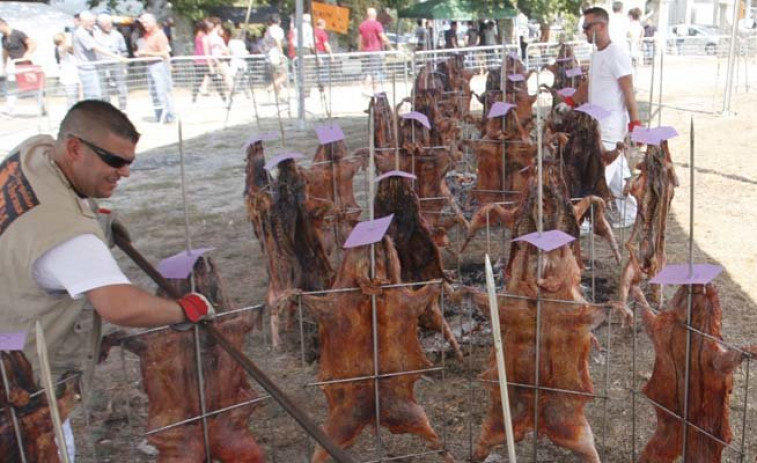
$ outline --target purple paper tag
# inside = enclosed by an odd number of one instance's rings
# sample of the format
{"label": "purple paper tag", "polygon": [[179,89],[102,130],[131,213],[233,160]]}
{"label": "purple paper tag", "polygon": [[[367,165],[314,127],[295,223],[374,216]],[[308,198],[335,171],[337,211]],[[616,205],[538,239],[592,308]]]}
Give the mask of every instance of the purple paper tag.
{"label": "purple paper tag", "polygon": [[512,59],[517,61],[520,60],[520,56],[515,52],[509,52],[507,56]]}
{"label": "purple paper tag", "polygon": [[0,333],[0,351],[19,351],[23,350],[27,335],[27,331],[20,331],[16,332],[12,332]]}
{"label": "purple paper tag", "polygon": [[559,95],[564,98],[572,97],[575,93],[576,89],[568,87],[560,89],[555,92]]}
{"label": "purple paper tag", "polygon": [[205,253],[216,248],[209,247],[195,249],[188,251],[182,251],[161,261],[158,265],[158,269],[164,278],[177,279],[184,279],[189,276],[197,260]]}
{"label": "purple paper tag", "polygon": [[431,128],[430,123],[428,118],[425,114],[418,112],[412,111],[414,112],[405,113],[400,116],[404,119],[412,119],[417,121],[425,127],[430,130]]}
{"label": "purple paper tag", "polygon": [[341,128],[338,124],[331,124],[333,125],[328,125],[316,127],[315,130],[320,144],[323,145],[340,141],[345,139],[345,136]]}
{"label": "purple paper tag", "polygon": [[659,145],[659,140],[653,131],[644,127],[640,127],[636,126],[631,133],[631,141],[638,143],[646,144],[651,145]]}
{"label": "purple paper tag", "polygon": [[516,106],[513,104],[501,102],[498,101],[494,103],[490,109],[489,113],[487,117],[490,118],[505,116],[509,111]]}
{"label": "purple paper tag", "polygon": [[546,252],[548,252],[558,248],[575,240],[574,237],[560,230],[551,230],[540,233],[538,232],[523,235],[512,240],[513,241],[525,241]]}
{"label": "purple paper tag", "polygon": [[393,171],[388,171],[384,173],[375,179],[374,182],[378,183],[380,181],[386,178],[392,177],[396,176],[411,179],[418,179],[415,175],[404,171],[398,170],[391,170]]}
{"label": "purple paper tag", "polygon": [[556,58],[556,62],[569,62],[574,60],[574,58],[572,57],[563,57],[561,58]]}
{"label": "purple paper tag", "polygon": [[583,75],[583,71],[581,67],[574,67],[576,68],[569,69],[565,71],[566,78],[567,77],[578,77],[582,75]]}
{"label": "purple paper tag", "polygon": [[608,117],[611,113],[605,109],[599,106],[585,103],[574,110],[582,112],[598,120],[598,121]]}
{"label": "purple paper tag", "polygon": [[657,135],[660,140],[663,141],[673,138],[679,135],[675,128],[671,126],[660,126],[654,129],[653,129]]}
{"label": "purple paper tag", "polygon": [[304,158],[303,154],[292,152],[290,153],[285,153],[275,156],[268,161],[264,166],[266,170],[270,171],[280,163],[286,160],[293,159],[295,160]]}
{"label": "purple paper tag", "polygon": [[723,269],[721,266],[712,264],[693,264],[693,270],[690,275],[688,264],[674,264],[665,266],[659,273],[649,281],[653,284],[674,284],[678,285],[687,284],[706,284],[710,282],[721,273]]}
{"label": "purple paper tag", "polygon": [[262,141],[268,141],[275,140],[279,138],[278,132],[264,132],[262,133],[256,134],[250,137],[245,144],[245,149],[255,143]]}
{"label": "purple paper tag", "polygon": [[516,74],[511,74],[507,76],[508,80],[512,81],[513,82],[520,82],[525,80],[525,78],[523,74],[515,73]]}
{"label": "purple paper tag", "polygon": [[386,96],[386,92],[378,92],[374,94],[374,97],[378,99],[379,98],[385,98]]}
{"label": "purple paper tag", "polygon": [[389,214],[391,215],[371,221],[367,221],[361,222],[356,225],[347,239],[343,247],[346,249],[375,243],[381,240],[386,233],[392,221],[394,214]]}

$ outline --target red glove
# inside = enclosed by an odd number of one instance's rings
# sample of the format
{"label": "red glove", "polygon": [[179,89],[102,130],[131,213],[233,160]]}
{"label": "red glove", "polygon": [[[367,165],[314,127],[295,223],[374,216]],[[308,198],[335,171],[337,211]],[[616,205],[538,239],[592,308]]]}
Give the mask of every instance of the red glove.
{"label": "red glove", "polygon": [[643,127],[642,123],[638,120],[633,120],[628,123],[628,132],[631,133],[632,133],[636,126],[637,127]]}
{"label": "red glove", "polygon": [[562,101],[572,108],[574,108],[578,105],[577,104],[570,96],[568,97],[567,97]]}
{"label": "red glove", "polygon": [[195,323],[204,320],[209,320],[215,318],[215,309],[204,295],[197,293],[191,293],[184,296],[177,301],[183,310],[186,317],[190,322]]}

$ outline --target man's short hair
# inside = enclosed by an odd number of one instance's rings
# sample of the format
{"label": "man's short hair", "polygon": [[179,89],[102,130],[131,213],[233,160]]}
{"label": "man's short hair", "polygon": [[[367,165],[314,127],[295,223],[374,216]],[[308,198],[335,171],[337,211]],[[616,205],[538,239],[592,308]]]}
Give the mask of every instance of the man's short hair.
{"label": "man's short hair", "polygon": [[273,13],[270,17],[270,22],[273,24],[277,24],[281,22],[281,18],[279,14],[277,13]]}
{"label": "man's short hair", "polygon": [[83,100],[72,106],[65,116],[60,125],[58,136],[59,142],[70,133],[81,135],[82,130],[92,131],[103,130],[130,141],[135,144],[140,140],[140,134],[125,114],[109,103],[101,100]]}
{"label": "man's short hair", "polygon": [[601,20],[606,23],[609,23],[609,16],[608,12],[604,9],[600,7],[593,7],[588,9],[584,13],[584,15],[591,15]]}
{"label": "man's short hair", "polygon": [[7,22],[2,18],[0,18],[0,24],[7,24]]}
{"label": "man's short hair", "polygon": [[612,5],[612,8],[613,12],[617,13],[622,11],[623,7],[623,3],[620,1],[614,1]]}

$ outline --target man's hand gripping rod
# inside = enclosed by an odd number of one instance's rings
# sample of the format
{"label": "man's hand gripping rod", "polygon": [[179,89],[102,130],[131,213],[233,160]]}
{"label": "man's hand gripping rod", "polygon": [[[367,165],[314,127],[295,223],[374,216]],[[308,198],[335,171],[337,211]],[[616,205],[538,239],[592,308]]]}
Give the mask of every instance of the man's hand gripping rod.
{"label": "man's hand gripping rod", "polygon": [[[205,330],[251,377],[261,385],[266,392],[314,438],[334,459],[338,463],[353,463],[352,458],[341,448],[336,445],[310,418],[307,414],[293,403],[289,397],[284,394],[273,381],[248,358],[229,342],[212,324],[200,323],[200,328]],[[129,240],[118,229],[114,228],[113,233],[114,244],[130,257],[156,284],[172,298],[178,299],[182,296],[131,244]]]}

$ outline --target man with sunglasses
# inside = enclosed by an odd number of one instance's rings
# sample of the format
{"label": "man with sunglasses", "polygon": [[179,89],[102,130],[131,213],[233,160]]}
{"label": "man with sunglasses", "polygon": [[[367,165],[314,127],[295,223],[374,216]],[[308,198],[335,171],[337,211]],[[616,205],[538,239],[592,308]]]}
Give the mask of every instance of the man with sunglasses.
{"label": "man with sunglasses", "polygon": [[[634,94],[632,75],[633,71],[630,54],[623,44],[617,44],[611,40],[609,29],[609,16],[606,10],[599,7],[591,7],[584,12],[583,30],[589,42],[596,44],[596,50],[592,53],[590,66],[588,83],[581,86],[572,97],[564,100],[571,108],[588,101],[609,111],[611,115],[599,121],[604,149],[613,150],[636,126],[641,126]],[[625,179],[630,176],[627,159],[622,155],[605,167],[605,175],[607,183],[615,198],[622,198]],[[630,195],[623,199],[616,199],[616,205],[621,217],[615,221],[615,227],[626,227],[632,225],[636,217],[637,208],[635,199]]]}
{"label": "man with sunglasses", "polygon": [[114,324],[131,327],[149,327],[186,322],[196,322],[214,317],[214,308],[202,295],[192,293],[177,301],[159,297],[133,286],[120,270],[108,247],[111,228],[101,227],[98,216],[109,218],[109,211],[97,210],[93,199],[111,197],[121,179],[130,175],[130,167],[135,158],[135,147],[140,135],[126,116],[109,103],[98,100],[85,100],[73,106],[62,121],[57,139],[44,135],[34,136],[10,151],[11,155],[0,164],[0,275],[0,332],[27,332],[24,352],[38,375],[39,369],[35,347],[34,324],[39,319],[45,332],[54,379],[69,371],[82,371],[85,387],[97,359],[100,336],[100,317]]}

